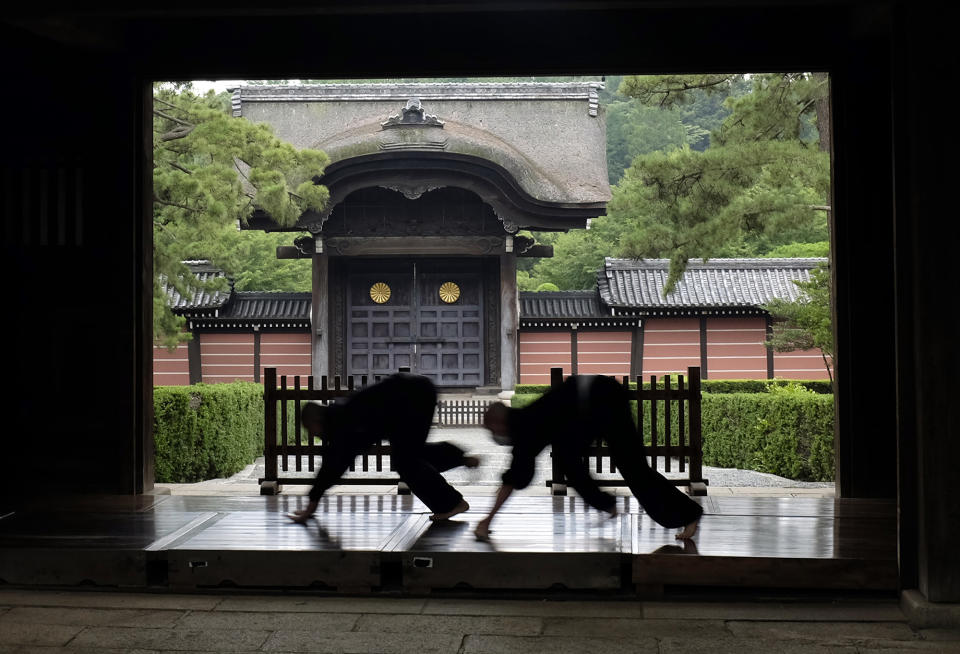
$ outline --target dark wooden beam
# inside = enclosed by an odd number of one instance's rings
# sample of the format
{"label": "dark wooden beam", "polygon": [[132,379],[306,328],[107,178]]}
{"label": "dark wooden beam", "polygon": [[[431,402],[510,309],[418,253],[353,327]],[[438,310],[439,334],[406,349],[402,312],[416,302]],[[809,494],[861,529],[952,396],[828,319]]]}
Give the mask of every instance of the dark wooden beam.
{"label": "dark wooden beam", "polygon": [[554,250],[552,245],[534,245],[524,251],[517,253],[517,257],[551,258],[554,256]]}

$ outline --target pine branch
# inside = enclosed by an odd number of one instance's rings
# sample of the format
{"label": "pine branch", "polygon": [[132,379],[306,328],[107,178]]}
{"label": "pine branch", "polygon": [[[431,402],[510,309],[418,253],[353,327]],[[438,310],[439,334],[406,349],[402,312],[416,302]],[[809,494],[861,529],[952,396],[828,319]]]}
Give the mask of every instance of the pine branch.
{"label": "pine branch", "polygon": [[176,163],[172,161],[166,161],[165,163],[174,168],[186,174],[191,175],[193,174],[193,172]]}
{"label": "pine branch", "polygon": [[180,209],[194,213],[203,213],[203,211],[199,209],[190,207],[176,203],[171,202],[160,199],[158,196],[154,195],[153,200],[155,203]]}
{"label": "pine branch", "polygon": [[158,110],[154,109],[153,112],[154,115],[165,119],[183,126],[195,127],[194,124],[187,121],[182,120]]}
{"label": "pine branch", "polygon": [[160,139],[162,142],[166,142],[184,138],[192,132],[195,128],[195,126],[182,126],[173,129],[161,136]]}

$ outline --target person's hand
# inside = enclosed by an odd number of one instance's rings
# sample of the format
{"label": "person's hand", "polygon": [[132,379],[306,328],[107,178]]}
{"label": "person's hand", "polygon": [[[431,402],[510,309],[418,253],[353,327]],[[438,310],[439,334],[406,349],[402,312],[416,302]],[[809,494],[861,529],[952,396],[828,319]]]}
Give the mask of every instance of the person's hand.
{"label": "person's hand", "polygon": [[490,519],[485,519],[480,521],[474,531],[476,539],[483,542],[489,542],[490,538]]}
{"label": "person's hand", "polygon": [[286,514],[294,523],[305,524],[307,520],[315,514],[318,505],[318,501],[311,501],[305,509],[299,510]]}

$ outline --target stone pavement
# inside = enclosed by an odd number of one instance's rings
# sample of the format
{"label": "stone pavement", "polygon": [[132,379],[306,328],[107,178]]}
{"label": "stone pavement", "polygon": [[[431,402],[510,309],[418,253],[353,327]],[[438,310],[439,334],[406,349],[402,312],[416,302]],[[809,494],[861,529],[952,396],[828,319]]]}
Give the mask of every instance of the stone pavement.
{"label": "stone pavement", "polygon": [[92,654],[172,652],[319,652],[369,654],[513,654],[622,653],[685,654],[734,652],[738,654],[892,654],[898,652],[960,652],[960,628],[912,628],[895,598],[785,598],[666,601],[515,599],[408,598],[301,595],[201,594],[190,595],[108,592],[0,589],[0,653],[40,654]]}

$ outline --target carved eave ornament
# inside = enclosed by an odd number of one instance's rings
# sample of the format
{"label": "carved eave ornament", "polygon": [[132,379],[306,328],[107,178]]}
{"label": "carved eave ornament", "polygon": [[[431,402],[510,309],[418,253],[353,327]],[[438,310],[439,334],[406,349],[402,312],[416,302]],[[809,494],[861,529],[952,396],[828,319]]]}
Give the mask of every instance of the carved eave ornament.
{"label": "carved eave ornament", "polygon": [[407,103],[400,113],[389,117],[385,122],[381,123],[381,127],[385,130],[397,128],[414,127],[436,127],[442,129],[444,125],[443,121],[438,120],[435,115],[426,114],[421,102],[419,98],[414,97],[409,99]]}

